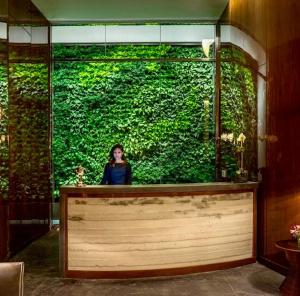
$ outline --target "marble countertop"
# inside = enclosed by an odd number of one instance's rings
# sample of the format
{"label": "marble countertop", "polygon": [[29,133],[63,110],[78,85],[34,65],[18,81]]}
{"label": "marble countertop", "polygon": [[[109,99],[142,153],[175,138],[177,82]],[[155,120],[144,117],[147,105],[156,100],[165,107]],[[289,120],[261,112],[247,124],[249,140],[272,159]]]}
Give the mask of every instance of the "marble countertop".
{"label": "marble countertop", "polygon": [[255,190],[258,186],[258,182],[232,183],[234,182],[213,182],[211,183],[195,183],[173,184],[158,184],[136,185],[85,185],[80,187],[73,185],[66,185],[61,187],[59,191],[63,194],[72,192],[77,193],[85,193],[89,194],[98,193],[132,193],[163,192],[213,192],[236,191],[251,191]]}

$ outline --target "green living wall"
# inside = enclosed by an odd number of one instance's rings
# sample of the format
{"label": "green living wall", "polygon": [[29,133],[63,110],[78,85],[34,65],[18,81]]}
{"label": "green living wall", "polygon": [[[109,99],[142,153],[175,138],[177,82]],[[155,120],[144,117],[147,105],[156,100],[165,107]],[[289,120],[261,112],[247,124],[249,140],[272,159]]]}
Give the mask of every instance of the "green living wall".
{"label": "green living wall", "polygon": [[48,85],[48,67],[46,63],[10,63],[9,72],[10,90],[9,94],[10,114],[9,121],[10,135],[10,193],[12,198],[21,199],[27,198],[34,199],[40,199],[49,198],[50,185],[49,158],[49,114],[50,110],[49,106]]}
{"label": "green living wall", "polygon": [[9,158],[8,153],[8,95],[7,66],[3,64],[0,67],[0,195],[5,198],[7,197],[8,193],[8,169],[9,167],[8,162]]}
{"label": "green living wall", "polygon": [[[48,85],[48,67],[44,64],[16,63],[10,65],[9,69],[10,91],[10,95],[8,100],[8,88],[7,65],[0,65],[0,192],[2,197],[7,198],[9,189],[12,198],[20,199],[23,198],[42,198],[49,197],[49,131],[49,108]],[[46,178],[41,177],[47,174]]]}
{"label": "green living wall", "polygon": [[[215,170],[214,120],[213,111],[214,85],[214,63],[183,60],[189,58],[204,57],[200,47],[168,46],[135,46],[131,45],[103,47],[99,46],[74,46],[54,45],[54,62],[52,82],[53,86],[53,157],[56,194],[60,185],[75,183],[75,168],[80,165],[86,168],[86,184],[99,184],[110,148],[116,143],[122,143],[133,169],[133,182],[137,184],[158,183],[166,183],[205,182],[214,180]],[[168,58],[181,58],[181,62],[168,60]],[[158,59],[152,61],[146,60],[150,58]],[[164,61],[158,60],[164,57]]]}
{"label": "green living wall", "polygon": [[[249,173],[249,177],[255,179],[257,176],[257,95],[256,74],[257,65],[254,60],[239,48],[232,46],[225,46],[221,52],[221,132],[227,134],[233,133],[235,140],[241,132],[246,136],[245,145],[245,167]],[[227,142],[221,142],[222,169],[227,168],[232,179],[234,178],[235,172],[238,168],[237,163],[238,156],[236,146]]]}
{"label": "green living wall", "polygon": [[[75,46],[55,45],[53,49],[54,57],[54,65],[52,81],[54,93],[53,100],[53,154],[55,189],[57,196],[59,185],[76,183],[75,169],[79,164],[86,168],[86,184],[99,184],[110,147],[116,143],[123,143],[129,160],[133,167],[134,183],[140,184],[155,183],[169,183],[206,182],[215,180],[214,95],[214,62],[193,61],[193,58],[204,57],[200,47],[176,46],[139,46],[135,45],[113,46]],[[256,74],[249,65],[249,57],[239,49],[232,47],[222,48],[221,78],[221,133],[233,133],[235,138],[242,132],[246,135],[245,150],[246,169],[255,174],[257,161],[256,138],[257,111],[256,102]],[[237,156],[234,144],[221,142],[222,167],[227,167],[232,178],[237,170]],[[182,59],[175,62],[174,58]]]}
{"label": "green living wall", "polygon": [[[111,145],[119,142],[124,144],[128,158],[134,168],[134,183],[153,183],[202,182],[214,180],[215,162],[213,99],[214,64],[210,62],[181,61],[181,62],[168,61],[168,58],[187,58],[203,57],[199,47],[160,46],[112,46],[107,48],[94,46],[67,46],[55,45],[54,53],[53,87],[54,91],[53,106],[54,129],[53,136],[53,157],[56,194],[60,185],[75,182],[75,168],[80,164],[84,166],[87,174],[85,182],[89,184],[99,184]],[[11,155],[11,179],[14,197],[44,197],[50,183],[40,183],[39,176],[49,173],[48,133],[49,115],[47,67],[43,64],[12,64],[10,70],[11,88],[10,105],[12,110],[10,119]],[[246,136],[245,162],[250,173],[255,173],[257,160],[256,141],[257,110],[256,105],[256,74],[249,65],[249,58],[239,49],[230,47],[222,49],[221,120],[222,133],[234,133],[235,137],[242,131]],[[6,65],[0,65],[0,72],[0,172],[1,176],[0,189],[2,196],[8,196],[8,114],[7,69]],[[237,156],[233,146],[222,142],[222,167],[227,167],[233,177],[237,166]],[[166,60],[148,61],[149,57]]]}

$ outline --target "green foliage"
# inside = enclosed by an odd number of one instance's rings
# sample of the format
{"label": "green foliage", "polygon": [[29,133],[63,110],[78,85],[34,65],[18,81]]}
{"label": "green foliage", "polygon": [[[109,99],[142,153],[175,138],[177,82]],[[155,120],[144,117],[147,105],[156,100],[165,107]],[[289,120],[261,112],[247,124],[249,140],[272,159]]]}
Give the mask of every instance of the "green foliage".
{"label": "green foliage", "polygon": [[0,195],[6,199],[8,192],[8,158],[9,160],[8,151],[8,93],[7,86],[8,88],[7,78],[7,69],[6,65],[0,65]]}
{"label": "green foliage", "polygon": [[110,45],[106,46],[100,45],[86,45],[88,46],[73,45],[69,46],[60,44],[54,44],[53,51],[54,59],[57,60],[73,59],[77,60],[110,59],[138,59],[145,58],[143,59],[156,58],[204,58],[205,56],[200,46],[175,46],[163,44],[161,45],[118,45],[120,46]]}
{"label": "green foliage", "polygon": [[[54,45],[54,55],[53,88],[54,92],[53,105],[54,132],[53,137],[53,155],[56,195],[61,184],[75,183],[75,168],[81,163],[87,170],[85,182],[89,184],[99,184],[111,145],[119,142],[123,144],[133,168],[134,183],[145,184],[149,183],[202,182],[214,181],[215,161],[213,100],[214,88],[214,64],[210,62],[170,62],[169,58],[189,58],[204,57],[201,48],[195,47],[165,45],[157,46],[133,45],[111,46],[72,46]],[[8,190],[8,160],[10,160],[10,185],[15,197],[44,198],[49,191],[49,122],[48,69],[46,64],[40,63],[10,64],[10,100],[8,104],[8,96],[7,69],[5,65],[0,65],[0,138],[5,140],[0,142],[0,194],[6,198]],[[225,61],[221,63],[222,77],[221,110],[222,132],[238,134],[242,131],[246,136],[246,168],[251,171],[255,171],[257,162],[256,139],[256,130],[257,120],[255,75],[246,65],[248,57],[236,48],[227,48],[222,50],[222,57]],[[236,156],[230,147],[222,145],[222,165],[229,167],[232,174],[236,168]],[[140,58],[164,59],[164,62],[152,61],[139,61]],[[10,155],[8,155],[8,125],[10,130]],[[77,62],[58,62],[67,58],[77,60]],[[90,60],[102,59],[103,62],[86,62]],[[119,59],[119,62],[104,61],[106,59]],[[10,118],[8,118],[8,105],[10,106]],[[121,59],[134,59],[127,62]],[[206,108],[205,100],[210,101]]]}
{"label": "green foliage", "polygon": [[[54,122],[53,151],[54,172],[56,189],[63,184],[74,183],[75,168],[80,164],[87,169],[85,183],[90,184],[99,184],[104,166],[108,159],[108,153],[112,145],[119,142],[123,144],[128,158],[133,168],[134,183],[142,184],[153,183],[197,182],[214,181],[214,166],[215,153],[214,141],[205,141],[214,138],[213,101],[214,86],[213,82],[214,68],[211,62],[137,62],[55,62],[52,80],[54,92],[53,105]],[[193,56],[197,50],[199,56],[199,48],[163,46],[114,46],[108,50],[111,58],[130,57],[154,57],[159,58],[168,56],[167,52],[176,52],[176,55]],[[95,47],[65,47],[57,45],[54,49],[55,58],[74,57],[82,59],[86,57],[95,59],[103,57],[103,52],[96,53]],[[204,102],[209,99],[208,109],[204,112]]]}
{"label": "green foliage", "polygon": [[[255,74],[249,67],[245,66],[247,64],[249,57],[239,49],[234,47],[227,48],[223,48],[221,53],[223,61],[221,64],[221,121],[222,133],[233,133],[236,138],[240,133],[244,133],[246,137],[245,146],[245,166],[250,172],[255,173],[257,169],[257,99],[256,95],[257,91]],[[223,166],[229,168],[231,176],[233,175],[237,168],[237,155],[235,155],[234,150],[229,148],[227,143],[222,143],[222,156]]]}
{"label": "green foliage", "polygon": [[[204,182],[214,180],[215,160],[213,102],[214,84],[214,64],[209,62],[169,62],[168,58],[180,57],[185,58],[203,57],[202,51],[197,47],[163,45],[159,46],[148,46],[136,45],[103,47],[99,46],[69,46],[56,45],[54,49],[54,58],[58,60],[67,58],[82,60],[82,62],[55,62],[53,74],[53,88],[54,92],[53,105],[54,132],[53,137],[53,157],[56,195],[60,185],[75,182],[75,168],[81,163],[87,170],[85,182],[89,184],[99,184],[111,145],[119,142],[123,144],[133,168],[134,183],[145,184],[149,183]],[[49,121],[48,70],[45,64],[10,64],[10,117],[8,121],[7,71],[5,66],[0,66],[0,106],[1,110],[0,135],[5,135],[5,141],[0,143],[0,191],[3,196],[7,196],[8,186],[8,159],[10,158],[11,186],[16,197],[44,198],[49,190]],[[246,136],[246,165],[249,170],[256,171],[256,122],[257,118],[255,77],[249,68],[243,65],[247,62],[247,57],[240,50],[230,48],[222,50],[222,58],[230,61],[222,62],[222,82],[221,105],[222,132],[238,134],[243,131]],[[222,149],[223,165],[227,165],[233,174],[236,168],[236,154],[223,144]],[[137,61],[101,62],[90,63],[85,59],[137,59]],[[164,58],[165,62],[151,61],[138,61],[141,58]],[[10,157],[8,155],[8,124],[10,128]],[[206,99],[210,103],[205,107]]]}
{"label": "green foliage", "polygon": [[10,64],[10,115],[9,119],[10,133],[10,186],[12,194],[15,198],[44,198],[49,197],[50,184],[49,179],[50,174],[49,157],[49,115],[48,78],[48,68],[46,64],[41,64],[19,63],[17,64]]}

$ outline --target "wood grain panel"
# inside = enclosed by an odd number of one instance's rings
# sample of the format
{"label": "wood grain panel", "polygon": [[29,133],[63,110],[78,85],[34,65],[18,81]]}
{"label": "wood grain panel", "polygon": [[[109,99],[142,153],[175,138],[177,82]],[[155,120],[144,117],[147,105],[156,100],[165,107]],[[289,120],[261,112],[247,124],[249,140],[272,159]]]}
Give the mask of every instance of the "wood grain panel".
{"label": "wood grain panel", "polygon": [[266,49],[266,27],[267,23],[266,10],[266,1],[262,0],[230,0],[227,10],[223,16],[222,22],[229,23],[239,28],[259,42],[262,47]]}
{"label": "wood grain panel", "polygon": [[300,76],[300,60],[299,56],[300,48],[300,0],[279,0],[275,1],[269,0],[230,0],[228,10],[224,15],[224,20],[240,28],[260,42],[267,52],[267,134],[278,136],[278,141],[274,143],[267,143],[267,162],[266,167],[262,169],[263,179],[259,192],[259,258],[272,267],[282,271],[281,266],[287,267],[287,262],[282,261],[283,255],[274,245],[276,241],[289,238],[289,228],[291,224],[300,224],[300,137],[299,133],[300,119],[300,90],[299,86]]}
{"label": "wood grain panel", "polygon": [[253,192],[244,193],[191,196],[192,195],[173,197],[166,196],[151,198],[89,198],[81,199],[68,197],[68,270],[106,271],[151,270],[155,269],[178,268],[234,261],[252,258],[253,254]]}

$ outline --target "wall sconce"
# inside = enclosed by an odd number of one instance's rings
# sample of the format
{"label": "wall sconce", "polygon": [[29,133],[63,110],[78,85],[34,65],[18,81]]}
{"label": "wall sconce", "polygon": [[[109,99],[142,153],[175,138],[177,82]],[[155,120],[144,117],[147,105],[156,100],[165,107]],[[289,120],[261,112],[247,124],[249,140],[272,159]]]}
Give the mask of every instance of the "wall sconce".
{"label": "wall sconce", "polygon": [[258,140],[259,140],[263,142],[264,141],[270,143],[274,143],[278,141],[278,137],[275,135],[260,135],[258,136]]}
{"label": "wall sconce", "polygon": [[202,42],[202,48],[204,53],[207,58],[209,58],[209,52],[211,44],[215,43],[214,42],[214,39],[203,39]]}

